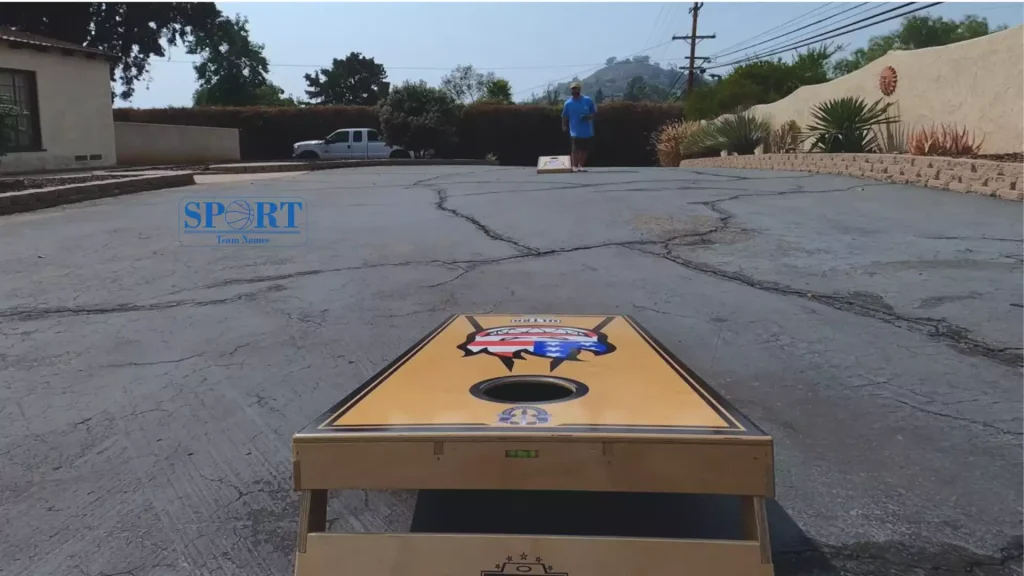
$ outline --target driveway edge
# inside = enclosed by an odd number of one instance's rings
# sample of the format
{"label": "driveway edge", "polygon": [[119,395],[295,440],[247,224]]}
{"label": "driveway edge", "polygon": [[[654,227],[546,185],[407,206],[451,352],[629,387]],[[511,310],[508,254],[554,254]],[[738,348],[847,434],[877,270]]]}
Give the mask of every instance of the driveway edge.
{"label": "driveway edge", "polygon": [[19,213],[102,198],[162,189],[194,185],[196,180],[191,172],[174,174],[155,175],[37,189],[0,194],[0,215]]}
{"label": "driveway edge", "polygon": [[881,154],[823,154],[795,153],[719,157],[685,160],[679,163],[679,168],[724,168],[766,170],[784,170],[843,175],[986,196],[1019,201],[1024,200],[1024,164],[1018,164],[980,160]]}
{"label": "driveway edge", "polygon": [[484,160],[452,159],[384,159],[380,160],[343,160],[321,161],[289,161],[258,163],[224,164],[210,165],[206,173],[227,174],[274,172],[312,171],[333,169],[386,166],[402,166],[411,165],[415,166],[488,165],[495,166],[499,164],[495,161]]}

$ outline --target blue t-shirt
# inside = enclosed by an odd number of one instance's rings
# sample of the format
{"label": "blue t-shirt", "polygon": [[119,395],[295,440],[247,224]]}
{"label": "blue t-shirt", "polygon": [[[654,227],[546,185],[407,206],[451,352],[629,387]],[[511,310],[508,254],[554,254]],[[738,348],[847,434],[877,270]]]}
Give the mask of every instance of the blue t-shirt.
{"label": "blue t-shirt", "polygon": [[580,119],[584,115],[592,115],[596,113],[596,106],[590,97],[581,95],[579,99],[575,99],[571,97],[566,101],[563,108],[562,117],[567,118],[568,120],[570,136],[573,138],[590,138],[594,136],[593,119],[585,120]]}

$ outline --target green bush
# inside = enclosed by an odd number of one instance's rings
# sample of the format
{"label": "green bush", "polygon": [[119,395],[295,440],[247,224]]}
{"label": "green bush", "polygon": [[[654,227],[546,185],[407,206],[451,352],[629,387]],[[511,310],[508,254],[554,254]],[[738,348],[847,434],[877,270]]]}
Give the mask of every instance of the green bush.
{"label": "green bush", "polygon": [[725,116],[713,122],[707,123],[691,137],[684,142],[683,149],[684,154],[705,154],[710,151],[722,151],[744,155],[753,154],[756,149],[768,140],[771,134],[771,126],[769,122],[751,112],[744,112],[738,114]]}
{"label": "green bush", "polygon": [[381,106],[379,116],[381,130],[387,144],[401,147],[420,156],[424,150],[433,150],[442,156],[449,156],[454,149],[457,138],[457,131],[461,108],[455,100],[446,91],[428,86],[425,81],[413,82],[407,81],[400,86],[391,90],[388,98]]}
{"label": "green bush", "polygon": [[114,118],[115,122],[126,122],[235,128],[239,130],[240,152],[242,159],[251,161],[287,159],[291,156],[293,143],[300,141],[323,138],[335,130],[345,128],[380,128],[376,107],[337,106],[309,106],[294,108],[268,107],[205,107],[148,109],[114,108]]}
{"label": "green bush", "polygon": [[[294,108],[264,107],[220,108],[114,109],[114,121],[238,128],[242,160],[254,161],[289,158],[294,142],[322,138],[335,129],[363,127],[381,129],[377,107],[305,106]],[[440,153],[460,158],[481,159],[493,153],[503,165],[535,166],[539,156],[570,153],[569,137],[560,130],[561,106],[472,104],[465,108],[457,124],[455,150],[436,150]],[[595,123],[595,140],[587,163],[593,166],[653,166],[658,163],[650,138],[664,124],[682,118],[682,108],[679,104],[617,103],[600,105]]]}

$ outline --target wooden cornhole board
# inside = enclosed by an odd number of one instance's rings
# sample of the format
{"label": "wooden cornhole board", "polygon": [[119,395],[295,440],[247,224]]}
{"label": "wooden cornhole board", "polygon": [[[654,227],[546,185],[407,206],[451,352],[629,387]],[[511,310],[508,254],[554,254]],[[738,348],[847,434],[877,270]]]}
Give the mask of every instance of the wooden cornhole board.
{"label": "wooden cornhole board", "polygon": [[550,173],[572,173],[572,166],[570,156],[547,156],[545,157],[540,157],[538,161],[537,171],[539,174]]}
{"label": "wooden cornhole board", "polygon": [[[401,356],[293,437],[294,485],[301,492],[300,523],[295,568],[296,576],[432,576],[517,574],[579,576],[680,576],[682,568],[687,576],[773,576],[765,500],[774,497],[773,440],[728,403],[632,319],[625,316],[560,316],[456,315],[447,320]],[[341,534],[326,532],[327,491],[331,489],[434,489],[553,490],[740,495],[743,507],[741,540],[702,540],[471,534]]]}

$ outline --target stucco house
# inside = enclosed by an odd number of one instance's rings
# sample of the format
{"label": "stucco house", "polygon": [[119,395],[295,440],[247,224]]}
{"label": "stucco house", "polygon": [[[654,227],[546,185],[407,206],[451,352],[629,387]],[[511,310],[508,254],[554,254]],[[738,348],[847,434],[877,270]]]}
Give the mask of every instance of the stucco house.
{"label": "stucco house", "polygon": [[112,109],[110,74],[112,55],[103,51],[0,27],[0,103],[16,106],[20,114],[5,120],[9,129],[1,132],[7,139],[6,156],[0,158],[0,172],[11,173],[60,169],[89,169],[116,165],[115,132]]}

